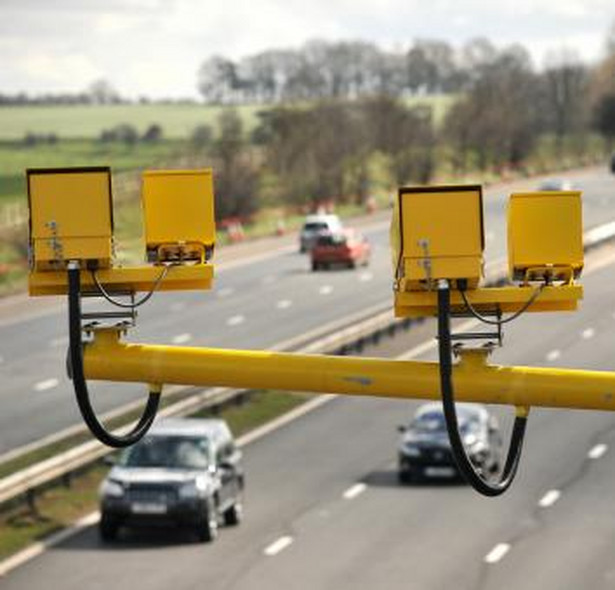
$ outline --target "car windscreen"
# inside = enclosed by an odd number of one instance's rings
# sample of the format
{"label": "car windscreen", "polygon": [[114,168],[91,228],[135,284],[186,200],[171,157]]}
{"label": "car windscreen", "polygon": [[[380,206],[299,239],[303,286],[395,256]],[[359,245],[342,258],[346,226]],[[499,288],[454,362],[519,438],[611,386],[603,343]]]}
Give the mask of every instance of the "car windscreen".
{"label": "car windscreen", "polygon": [[321,231],[329,229],[329,227],[327,223],[323,222],[307,222],[304,226],[304,230],[311,231]]}
{"label": "car windscreen", "polygon": [[[437,411],[423,413],[416,417],[411,424],[411,428],[416,431],[422,433],[435,433],[446,432],[446,421],[443,413]],[[480,422],[478,416],[473,414],[461,412],[458,412],[459,429],[463,434],[476,431],[480,427]]]}
{"label": "car windscreen", "polygon": [[330,234],[325,234],[318,237],[317,244],[319,246],[342,246],[346,245],[346,236],[342,235]]}
{"label": "car windscreen", "polygon": [[125,467],[196,469],[207,469],[209,462],[209,452],[207,439],[198,437],[170,436],[149,436],[124,451],[120,458],[118,464]]}

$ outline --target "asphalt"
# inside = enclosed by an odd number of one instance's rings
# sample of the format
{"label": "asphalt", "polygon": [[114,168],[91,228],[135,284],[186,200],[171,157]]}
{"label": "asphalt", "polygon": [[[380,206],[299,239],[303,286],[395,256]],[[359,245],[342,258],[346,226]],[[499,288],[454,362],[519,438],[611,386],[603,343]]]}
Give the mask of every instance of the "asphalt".
{"label": "asphalt", "polygon": [[[369,268],[350,271],[344,269],[314,273],[310,272],[308,259],[296,251],[296,239],[291,236],[241,246],[233,257],[223,254],[216,273],[216,287],[211,292],[159,294],[140,312],[138,328],[131,333],[130,338],[147,342],[246,348],[266,348],[377,304],[391,302],[391,270],[388,240],[388,217],[386,213],[360,223],[373,246],[373,259]],[[0,454],[79,423],[80,419],[74,404],[71,385],[65,374],[67,323],[63,304],[39,299],[0,305]],[[569,176],[584,192],[584,224],[587,229],[615,218],[615,178],[604,169],[589,169]],[[484,204],[487,263],[502,260],[506,250],[505,222],[507,197],[511,192],[536,188],[536,180],[525,180],[486,190]],[[144,387],[101,383],[92,386],[95,405],[100,412],[109,411],[130,401],[144,397]]]}
{"label": "asphalt", "polygon": [[[214,545],[197,544],[189,535],[176,531],[149,530],[125,534],[116,545],[101,545],[93,526],[9,574],[1,583],[3,590],[128,588],[153,590],[166,588],[263,589],[471,589],[534,588],[544,590],[613,589],[615,514],[610,491],[615,485],[615,415],[602,412],[532,409],[519,476],[505,497],[485,499],[460,483],[441,480],[399,486],[395,470],[397,425],[406,421],[420,402],[340,397],[245,447],[247,479],[246,521],[236,528],[225,528]],[[613,345],[615,338],[615,249],[608,248],[593,255],[584,273],[585,300],[579,312],[559,314],[526,314],[506,329],[505,347],[494,354],[493,362],[614,370]],[[433,336],[433,322],[427,322],[404,336],[381,344],[369,353],[394,357]],[[510,427],[511,409],[495,407],[505,432]],[[434,359],[434,350],[417,358]]]}

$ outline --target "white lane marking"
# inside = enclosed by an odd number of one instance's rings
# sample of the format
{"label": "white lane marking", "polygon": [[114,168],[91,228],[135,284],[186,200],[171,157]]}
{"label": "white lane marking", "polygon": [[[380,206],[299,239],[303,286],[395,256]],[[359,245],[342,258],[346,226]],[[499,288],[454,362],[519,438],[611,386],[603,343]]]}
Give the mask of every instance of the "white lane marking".
{"label": "white lane marking", "polygon": [[35,391],[41,392],[57,387],[59,384],[59,380],[55,378],[51,378],[36,383],[34,386]]}
{"label": "white lane marking", "polygon": [[231,317],[226,321],[227,325],[233,327],[241,324],[245,321],[245,317],[242,315],[236,315]]}
{"label": "white lane marking", "polygon": [[499,543],[485,556],[484,561],[489,564],[494,564],[501,560],[508,552],[511,548],[510,544],[504,543]]}
{"label": "white lane marking", "polygon": [[288,308],[292,305],[292,301],[287,299],[277,301],[276,305],[277,309],[283,310]]}
{"label": "white lane marking", "polygon": [[182,333],[177,335],[172,338],[172,343],[175,344],[183,344],[188,342],[192,340],[193,336],[189,333]]}
{"label": "white lane marking", "polygon": [[54,338],[49,342],[49,346],[53,348],[61,347],[67,345],[68,345],[68,337],[66,336],[62,336],[60,337]]}
{"label": "white lane marking", "polygon": [[545,493],[543,497],[539,500],[538,505],[542,508],[546,508],[551,506],[556,503],[561,496],[561,492],[557,489],[553,489]]}
{"label": "white lane marking", "polygon": [[231,287],[224,287],[226,288],[221,288],[218,292],[217,290],[217,295],[219,298],[223,298],[228,296],[234,293],[234,289]]}
{"label": "white lane marking", "polygon": [[602,443],[594,446],[588,453],[588,458],[594,460],[598,459],[604,455],[608,449],[607,445]]}
{"label": "white lane marking", "polygon": [[354,499],[365,491],[367,487],[365,483],[360,482],[352,486],[346,490],[343,494],[343,498],[349,500]]}
{"label": "white lane marking", "polygon": [[320,287],[319,292],[320,295],[326,295],[330,294],[333,290],[333,287],[329,285],[324,285]]}
{"label": "white lane marking", "polygon": [[583,339],[589,339],[593,337],[595,333],[595,330],[592,328],[588,328],[584,330],[581,335]]}
{"label": "white lane marking", "polygon": [[185,309],[186,305],[185,302],[175,302],[170,305],[170,310],[173,312],[179,312]]}
{"label": "white lane marking", "polygon": [[556,349],[554,349],[549,352],[546,356],[546,360],[549,362],[553,362],[558,359],[561,355],[561,354],[560,350]]}
{"label": "white lane marking", "polygon": [[367,271],[362,273],[359,276],[359,280],[363,282],[367,282],[372,280],[374,275],[370,272]]}
{"label": "white lane marking", "polygon": [[267,547],[265,548],[264,553],[267,556],[274,556],[278,554],[292,544],[293,538],[289,536],[282,536]]}

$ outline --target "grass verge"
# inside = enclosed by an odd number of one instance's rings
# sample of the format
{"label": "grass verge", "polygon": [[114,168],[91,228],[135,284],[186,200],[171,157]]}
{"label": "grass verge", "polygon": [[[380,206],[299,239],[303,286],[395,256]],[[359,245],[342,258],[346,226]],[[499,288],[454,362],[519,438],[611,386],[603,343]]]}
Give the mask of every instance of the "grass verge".
{"label": "grass verge", "polygon": [[[35,510],[26,505],[16,506],[0,515],[0,561],[15,553],[61,529],[67,527],[79,518],[95,510],[98,504],[97,490],[108,469],[98,461],[93,466],[70,478],[69,486],[65,482],[50,486],[36,497]],[[220,417],[226,420],[237,437],[293,409],[309,400],[312,396],[308,394],[271,391],[254,391],[242,396],[239,403],[230,404],[216,412],[209,410],[196,413],[195,417]],[[52,454],[67,449],[54,445],[53,449],[45,449],[37,453],[36,457],[41,457],[41,452]],[[82,440],[90,439],[89,435],[83,434]],[[34,456],[28,455],[30,462]]]}

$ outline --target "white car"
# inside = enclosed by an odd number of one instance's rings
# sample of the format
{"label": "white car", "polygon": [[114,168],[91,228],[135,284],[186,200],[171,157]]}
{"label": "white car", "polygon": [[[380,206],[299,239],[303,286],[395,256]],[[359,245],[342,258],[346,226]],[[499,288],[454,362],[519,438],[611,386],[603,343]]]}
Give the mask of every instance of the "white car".
{"label": "white car", "polygon": [[300,233],[300,253],[309,252],[315,244],[318,236],[324,233],[339,233],[342,229],[342,224],[338,216],[333,214],[313,214],[306,217],[304,224]]}

